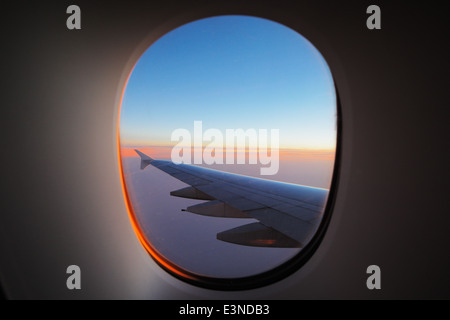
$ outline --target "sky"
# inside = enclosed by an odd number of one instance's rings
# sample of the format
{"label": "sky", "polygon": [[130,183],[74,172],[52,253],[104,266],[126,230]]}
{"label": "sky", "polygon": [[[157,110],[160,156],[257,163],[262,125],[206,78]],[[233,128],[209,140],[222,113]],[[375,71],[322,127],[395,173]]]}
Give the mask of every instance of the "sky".
{"label": "sky", "polygon": [[175,129],[184,128],[193,133],[194,121],[202,121],[203,131],[212,128],[218,129],[225,135],[226,129],[278,129],[280,137],[280,148],[301,149],[323,149],[334,150],[336,141],[336,99],[334,85],[329,68],[321,55],[310,42],[296,32],[278,23],[264,19],[245,16],[221,16],[196,21],[180,27],[168,33],[151,45],[138,61],[129,78],[122,102],[120,118],[120,136],[122,145],[157,145],[161,146],[174,145],[170,136]]}

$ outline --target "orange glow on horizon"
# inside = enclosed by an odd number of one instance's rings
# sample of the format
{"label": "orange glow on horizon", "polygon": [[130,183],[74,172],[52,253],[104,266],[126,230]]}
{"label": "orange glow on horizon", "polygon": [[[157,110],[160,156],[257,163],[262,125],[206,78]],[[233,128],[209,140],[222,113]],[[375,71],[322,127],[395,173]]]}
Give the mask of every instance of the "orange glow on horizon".
{"label": "orange glow on horizon", "polygon": [[[319,149],[283,149],[279,149],[279,156],[280,160],[291,161],[318,160],[334,160],[335,156],[335,150]],[[134,149],[138,149],[142,152],[153,158],[161,160],[170,160],[171,156],[172,146],[153,146],[131,147],[126,146],[121,148],[121,152],[120,153],[122,157],[138,157],[138,156]],[[257,150],[251,151],[247,149],[245,152],[246,157],[253,153],[257,153]],[[225,151],[223,151],[223,156],[225,159]],[[191,148],[191,153],[193,153],[194,148]],[[241,151],[239,148],[238,150],[235,151]]]}
{"label": "orange glow on horizon", "polygon": [[172,147],[164,146],[154,146],[150,147],[121,147],[121,153],[122,157],[138,157],[138,154],[133,149],[137,149],[151,157],[157,159],[161,159],[166,160],[170,159],[170,158]]}

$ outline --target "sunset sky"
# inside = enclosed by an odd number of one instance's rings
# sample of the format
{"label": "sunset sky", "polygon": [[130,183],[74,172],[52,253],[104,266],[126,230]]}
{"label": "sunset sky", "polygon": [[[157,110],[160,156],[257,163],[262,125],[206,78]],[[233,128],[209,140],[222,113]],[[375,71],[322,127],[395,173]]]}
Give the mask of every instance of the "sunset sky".
{"label": "sunset sky", "polygon": [[193,132],[194,121],[203,121],[203,131],[210,128],[218,129],[225,135],[225,129],[279,129],[281,149],[310,149],[334,151],[336,142],[336,99],[334,85],[329,68],[320,54],[307,40],[293,30],[274,22],[263,19],[243,16],[222,16],[195,21],[169,32],[153,44],[140,58],[130,76],[123,98],[120,117],[120,137],[122,146],[173,146],[176,142],[171,142],[171,134],[175,129],[184,128]]}

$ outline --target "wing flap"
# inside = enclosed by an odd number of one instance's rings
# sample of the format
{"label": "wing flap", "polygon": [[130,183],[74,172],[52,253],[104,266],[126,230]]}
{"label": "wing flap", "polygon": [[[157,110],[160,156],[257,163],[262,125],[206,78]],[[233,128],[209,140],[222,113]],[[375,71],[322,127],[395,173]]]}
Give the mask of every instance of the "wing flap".
{"label": "wing flap", "polygon": [[187,207],[186,211],[197,214],[202,215],[214,217],[229,218],[252,218],[243,212],[232,207],[220,201],[216,200],[202,203],[188,207]]}
{"label": "wing flap", "polygon": [[264,208],[245,212],[250,216],[260,221],[264,225],[272,228],[301,243],[307,242],[305,241],[309,239],[310,234],[315,230],[315,226],[306,221],[301,220],[289,215],[271,208]]}
{"label": "wing flap", "polygon": [[193,187],[188,187],[180,189],[170,192],[170,195],[178,197],[194,199],[203,200],[215,200],[215,198],[214,198],[209,195],[208,195]]}
{"label": "wing flap", "polygon": [[250,246],[261,247],[292,248],[298,248],[302,247],[302,244],[281,233],[258,222],[256,222],[234,228],[217,234],[217,239],[223,241],[235,244]]}

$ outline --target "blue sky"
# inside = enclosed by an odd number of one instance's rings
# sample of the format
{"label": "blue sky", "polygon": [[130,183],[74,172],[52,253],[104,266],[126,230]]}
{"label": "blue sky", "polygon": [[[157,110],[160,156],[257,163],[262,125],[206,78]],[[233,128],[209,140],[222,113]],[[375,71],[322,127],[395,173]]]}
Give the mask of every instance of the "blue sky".
{"label": "blue sky", "polygon": [[334,149],[336,140],[336,100],[333,82],[329,68],[320,53],[304,38],[294,31],[280,24],[264,19],[245,16],[221,16],[196,21],[180,27],[166,34],[157,41],[141,56],[129,78],[122,103],[120,118],[120,136],[122,145],[174,145],[170,140],[172,131],[178,128],[185,128],[193,132],[194,121],[203,121],[203,129],[216,128],[225,133],[225,129],[280,129],[280,148]]}

